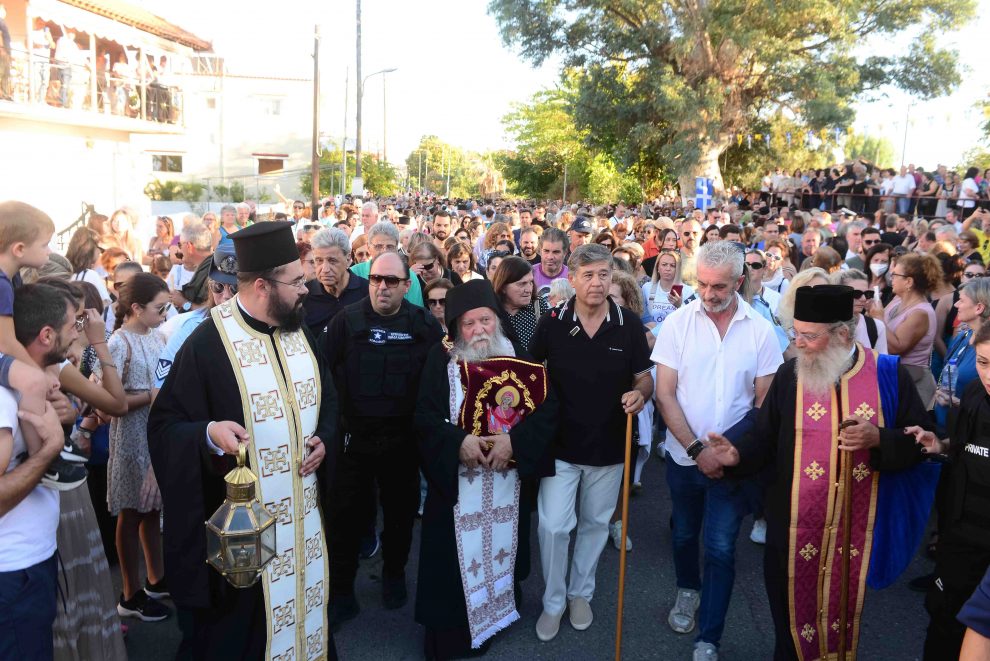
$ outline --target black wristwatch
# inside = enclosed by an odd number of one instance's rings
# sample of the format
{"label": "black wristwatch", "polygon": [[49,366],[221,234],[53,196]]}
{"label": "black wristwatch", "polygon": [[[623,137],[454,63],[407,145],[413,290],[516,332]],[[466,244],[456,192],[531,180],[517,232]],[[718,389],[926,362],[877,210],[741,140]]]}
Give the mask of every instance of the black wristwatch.
{"label": "black wristwatch", "polygon": [[686,448],[686,452],[688,456],[691,460],[696,460],[702,451],[707,447],[701,439],[697,439]]}

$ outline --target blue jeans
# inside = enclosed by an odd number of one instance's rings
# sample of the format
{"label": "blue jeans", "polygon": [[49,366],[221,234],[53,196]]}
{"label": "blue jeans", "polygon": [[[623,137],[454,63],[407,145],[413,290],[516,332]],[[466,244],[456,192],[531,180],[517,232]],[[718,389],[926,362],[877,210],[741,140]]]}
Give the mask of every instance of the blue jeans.
{"label": "blue jeans", "polygon": [[26,659],[37,660],[52,659],[54,654],[52,627],[56,614],[57,586],[57,569],[55,554],[46,560],[24,569],[0,573],[0,659]]}
{"label": "blue jeans", "polygon": [[896,203],[897,213],[900,215],[904,215],[908,213],[911,206],[912,198],[905,196],[900,196],[896,198]]}
{"label": "blue jeans", "polygon": [[[722,634],[735,576],[734,557],[736,540],[743,517],[748,513],[747,498],[738,482],[708,479],[696,466],[681,466],[667,455],[666,470],[672,505],[672,540],[677,586],[681,589],[700,590],[701,598],[698,619],[699,634],[696,640],[718,645]],[[703,579],[699,564],[699,535],[704,532],[705,559]]]}

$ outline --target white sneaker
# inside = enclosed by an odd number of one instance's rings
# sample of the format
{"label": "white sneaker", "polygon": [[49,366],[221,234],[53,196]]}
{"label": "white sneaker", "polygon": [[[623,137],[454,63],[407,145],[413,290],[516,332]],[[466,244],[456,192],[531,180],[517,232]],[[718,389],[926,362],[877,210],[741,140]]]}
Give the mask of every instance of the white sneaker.
{"label": "white sneaker", "polygon": [[755,519],[750,535],[750,540],[755,543],[765,545],[766,543],[766,537],[767,527],[765,519]]}
{"label": "white sneaker", "polygon": [[539,640],[546,642],[553,640],[557,635],[559,631],[559,627],[563,612],[553,615],[543,611],[536,625],[536,632]]}
{"label": "white sneaker", "polygon": [[700,594],[697,590],[682,589],[678,589],[676,600],[674,606],[669,613],[668,619],[668,623],[673,630],[678,633],[688,633],[694,629],[696,624],[695,615],[700,605]]}
{"label": "white sneaker", "polygon": [[[621,550],[620,542],[622,535],[622,523],[621,519],[609,525],[609,534],[614,547],[618,550]],[[632,552],[632,543],[630,538],[626,536],[625,545],[626,543],[626,552]]]}
{"label": "white sneaker", "polygon": [[710,643],[704,642],[696,642],[693,654],[693,661],[718,661],[718,652],[716,646]]}

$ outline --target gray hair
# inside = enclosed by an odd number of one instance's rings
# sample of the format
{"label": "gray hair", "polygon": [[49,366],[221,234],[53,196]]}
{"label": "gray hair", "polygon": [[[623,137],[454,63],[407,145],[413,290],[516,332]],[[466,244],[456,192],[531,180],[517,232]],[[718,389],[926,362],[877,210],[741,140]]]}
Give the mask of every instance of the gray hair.
{"label": "gray hair", "polygon": [[549,243],[561,243],[566,248],[568,245],[568,236],[561,230],[556,228],[550,227],[545,229],[540,238],[539,245],[541,249],[544,244]]}
{"label": "gray hair", "polygon": [[228,212],[236,214],[236,207],[230,204],[226,204],[221,207],[220,211],[221,215]]}
{"label": "gray hair", "polygon": [[842,269],[830,275],[829,278],[833,284],[842,285],[848,285],[852,281],[861,281],[870,282],[868,277],[862,270],[850,268],[851,269]]}
{"label": "gray hair", "polygon": [[727,266],[731,266],[731,277],[735,279],[742,276],[745,262],[744,251],[732,242],[728,241],[709,241],[699,248],[696,259],[696,266],[704,265],[709,268],[721,268]]}
{"label": "gray hair", "polygon": [[[394,240],[398,246],[400,238],[398,229],[393,223],[386,221],[380,221],[373,225],[367,233],[369,245],[374,236],[379,235],[385,236]],[[374,203],[365,203],[369,205]]]}
{"label": "gray hair", "polygon": [[335,247],[339,248],[345,256],[349,255],[351,250],[349,238],[345,232],[338,228],[324,228],[315,233],[310,239],[310,243],[313,249],[327,249]]}
{"label": "gray hair", "polygon": [[856,220],[844,225],[840,227],[840,236],[846,236],[846,235],[850,229],[856,228],[861,230],[866,228],[867,224],[863,221]]}
{"label": "gray hair", "polygon": [[556,278],[550,282],[549,288],[548,297],[553,297],[561,299],[568,300],[575,295],[575,291],[573,287],[570,283],[567,278]]}
{"label": "gray hair", "polygon": [[567,265],[570,272],[575,272],[580,268],[591,264],[605,262],[608,266],[610,270],[613,266],[613,257],[607,248],[600,244],[587,244],[577,247],[571,254],[567,261]]}
{"label": "gray hair", "polygon": [[990,316],[990,278],[977,278],[971,280],[960,288],[961,293],[963,290],[971,300],[976,304],[980,304],[984,305],[984,310],[980,315],[981,320],[986,321]]}
{"label": "gray hair", "polygon": [[212,231],[200,222],[193,222],[186,225],[181,231],[180,236],[180,241],[191,243],[196,250],[200,251],[209,252],[212,247]]}
{"label": "gray hair", "polygon": [[369,201],[362,204],[362,211],[367,210],[372,210],[376,216],[379,214],[379,209],[376,203],[371,201]]}
{"label": "gray hair", "polygon": [[235,205],[236,210],[250,210],[250,206],[246,203],[242,202]]}

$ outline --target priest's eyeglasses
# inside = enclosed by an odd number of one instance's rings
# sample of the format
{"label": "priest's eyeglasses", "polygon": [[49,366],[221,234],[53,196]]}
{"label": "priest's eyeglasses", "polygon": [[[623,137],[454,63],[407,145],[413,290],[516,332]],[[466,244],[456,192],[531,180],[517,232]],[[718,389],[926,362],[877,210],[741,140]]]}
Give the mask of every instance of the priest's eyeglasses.
{"label": "priest's eyeglasses", "polygon": [[306,287],[305,277],[304,276],[289,282],[282,281],[272,278],[263,278],[267,281],[287,286],[298,289]]}
{"label": "priest's eyeglasses", "polygon": [[792,327],[786,330],[787,336],[792,340],[802,339],[808,342],[812,342],[823,336],[829,334],[831,330],[827,330],[817,333],[805,333],[797,331]]}

